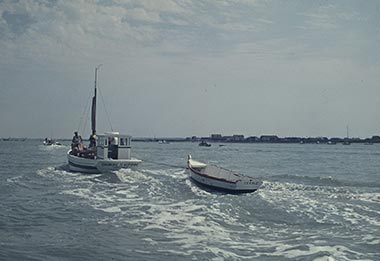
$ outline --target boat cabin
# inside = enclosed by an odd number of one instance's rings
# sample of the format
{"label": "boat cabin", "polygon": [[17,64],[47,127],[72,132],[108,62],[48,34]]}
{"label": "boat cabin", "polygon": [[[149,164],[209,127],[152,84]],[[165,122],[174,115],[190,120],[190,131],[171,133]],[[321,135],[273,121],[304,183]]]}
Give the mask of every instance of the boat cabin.
{"label": "boat cabin", "polygon": [[101,134],[97,135],[96,157],[99,159],[131,159],[130,150],[131,152],[131,136],[127,135],[120,134],[117,132],[107,132],[109,133]]}

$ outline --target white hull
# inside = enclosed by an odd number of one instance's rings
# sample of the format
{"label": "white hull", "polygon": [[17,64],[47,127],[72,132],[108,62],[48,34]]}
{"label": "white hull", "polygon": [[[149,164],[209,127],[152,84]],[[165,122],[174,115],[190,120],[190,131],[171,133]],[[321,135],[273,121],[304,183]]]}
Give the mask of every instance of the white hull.
{"label": "white hull", "polygon": [[213,189],[220,190],[232,193],[237,193],[252,192],[257,190],[261,186],[262,182],[253,178],[242,175],[213,165],[209,165],[189,159],[188,163],[188,167],[190,174],[190,178],[194,181],[199,184]]}
{"label": "white hull", "polygon": [[45,146],[57,146],[55,147],[59,146],[62,146],[62,144],[58,142],[50,143],[48,143],[44,141],[43,144]]}
{"label": "white hull", "polygon": [[86,158],[75,156],[70,154],[71,150],[69,150],[67,154],[69,167],[70,171],[92,174],[108,172],[118,170],[124,168],[128,168],[132,169],[137,167],[142,161],[138,159],[116,159],[118,160],[110,159],[94,159]]}

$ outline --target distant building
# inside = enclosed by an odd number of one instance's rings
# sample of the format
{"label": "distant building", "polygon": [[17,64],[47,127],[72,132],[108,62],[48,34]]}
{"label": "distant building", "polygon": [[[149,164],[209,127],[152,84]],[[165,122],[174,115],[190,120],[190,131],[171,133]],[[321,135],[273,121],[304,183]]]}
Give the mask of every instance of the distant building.
{"label": "distant building", "polygon": [[197,141],[198,140],[197,136],[192,136],[191,139],[193,141]]}
{"label": "distant building", "polygon": [[317,137],[318,141],[321,143],[326,143],[330,140],[326,137]]}
{"label": "distant building", "polygon": [[259,138],[255,136],[251,136],[245,139],[247,140],[245,141],[250,142],[255,142],[259,141]]}
{"label": "distant building", "polygon": [[285,137],[284,140],[284,142],[291,143],[300,143],[302,139],[301,137]]}
{"label": "distant building", "polygon": [[260,136],[260,141],[263,142],[278,142],[279,140],[278,136],[274,135],[264,135]]}
{"label": "distant building", "polygon": [[353,138],[349,139],[352,143],[357,143],[364,142],[359,138]]}
{"label": "distant building", "polygon": [[237,142],[241,142],[245,140],[244,137],[244,135],[236,135],[236,134],[232,136],[232,141]]}
{"label": "distant building", "polygon": [[332,143],[339,143],[343,141],[343,139],[338,137],[333,137],[328,140]]}
{"label": "distant building", "polygon": [[211,140],[214,141],[219,141],[223,140],[223,138],[221,134],[211,134]]}

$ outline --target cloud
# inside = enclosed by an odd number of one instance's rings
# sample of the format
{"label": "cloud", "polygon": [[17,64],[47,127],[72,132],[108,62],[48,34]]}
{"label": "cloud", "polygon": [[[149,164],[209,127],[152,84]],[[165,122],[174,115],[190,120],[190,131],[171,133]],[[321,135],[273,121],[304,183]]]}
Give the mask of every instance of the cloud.
{"label": "cloud", "polygon": [[32,18],[26,13],[17,12],[13,13],[9,11],[5,11],[2,13],[2,17],[7,25],[8,25],[9,31],[14,34],[19,35],[25,32],[30,25],[30,24],[34,22]]}
{"label": "cloud", "polygon": [[34,60],[38,63],[62,62],[63,60],[79,58],[90,59],[96,55],[101,59],[114,56],[132,56],[142,53],[152,52],[164,55],[204,55],[232,50],[241,40],[249,35],[263,30],[270,21],[259,17],[254,19],[250,18],[250,12],[256,8],[255,1],[197,1],[183,0],[151,1],[147,0],[135,1],[89,1],[85,0],[71,1],[61,1],[22,1],[18,2],[6,1],[0,3],[1,16],[0,27],[2,38],[0,44],[1,48],[0,53],[9,60],[22,59]]}
{"label": "cloud", "polygon": [[[111,103],[117,112],[116,120],[125,117],[136,123],[136,132],[145,131],[144,124],[146,118],[151,119],[162,133],[166,131],[160,122],[171,123],[175,132],[190,128],[190,122],[199,121],[194,131],[199,127],[207,134],[209,123],[232,131],[221,114],[228,115],[237,126],[255,129],[246,112],[267,109],[270,120],[259,114],[254,115],[264,131],[273,128],[280,121],[279,128],[286,129],[287,120],[297,127],[308,129],[304,126],[297,126],[296,119],[290,118],[295,113],[305,121],[319,111],[330,112],[340,109],[330,104],[328,110],[324,107],[325,97],[332,101],[339,101],[341,108],[354,101],[348,96],[362,97],[373,102],[379,92],[374,88],[378,76],[368,73],[378,71],[380,52],[377,46],[380,40],[377,1],[369,1],[365,4],[325,2],[250,0],[58,0],[30,0],[16,1],[0,1],[0,73],[3,82],[0,99],[1,110],[12,108],[12,117],[3,112],[2,117],[20,118],[20,108],[9,102],[23,96],[30,98],[22,104],[33,108],[41,115],[45,115],[46,107],[54,106],[56,114],[67,122],[75,122],[74,116],[69,115],[72,108],[81,108],[85,91],[92,86],[93,67],[100,63],[106,64],[101,72],[101,81],[105,83],[108,92],[118,94]],[[360,96],[361,90],[355,88],[359,78],[364,78],[368,94]],[[182,108],[195,100],[202,106],[193,110]],[[66,125],[61,128],[63,133],[71,133],[71,129]],[[197,116],[202,113],[211,117],[202,120]],[[353,112],[348,107],[342,118]],[[175,120],[177,114],[186,119]],[[328,87],[327,96],[321,90]],[[59,92],[59,98],[54,95],[53,90]],[[137,117],[131,112],[138,110]],[[347,93],[340,91],[345,86]],[[180,109],[172,111],[171,106]],[[50,99],[42,99],[46,94]],[[281,117],[282,112],[289,116]],[[299,104],[307,109],[300,109]]]}

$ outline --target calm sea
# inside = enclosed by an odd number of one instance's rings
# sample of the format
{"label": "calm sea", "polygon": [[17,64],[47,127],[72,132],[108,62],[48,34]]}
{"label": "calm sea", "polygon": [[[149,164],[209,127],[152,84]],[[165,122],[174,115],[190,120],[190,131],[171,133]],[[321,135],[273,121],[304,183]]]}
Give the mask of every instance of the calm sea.
{"label": "calm sea", "polygon": [[[114,173],[98,175],[88,175],[67,172],[65,153],[69,147],[45,147],[35,140],[0,142],[0,260],[358,260],[380,260],[380,145],[354,144],[350,146],[337,145],[263,144],[227,144],[221,147],[214,143],[210,148],[199,147],[197,143],[174,143],[166,144],[135,142],[132,154],[146,161],[138,171],[122,170]],[[185,167],[188,153],[195,159],[217,164],[263,180],[263,186],[257,192],[239,195],[231,195],[202,190],[189,180]]]}

